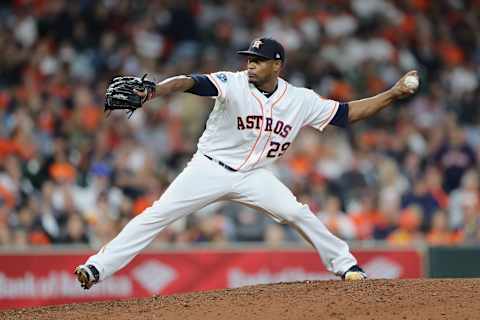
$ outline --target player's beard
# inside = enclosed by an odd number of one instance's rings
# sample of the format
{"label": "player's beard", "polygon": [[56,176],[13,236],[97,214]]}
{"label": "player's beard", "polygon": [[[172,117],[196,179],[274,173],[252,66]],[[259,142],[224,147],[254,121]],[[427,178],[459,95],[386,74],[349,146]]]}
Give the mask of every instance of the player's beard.
{"label": "player's beard", "polygon": [[258,80],[254,79],[256,80],[250,80],[249,78],[249,83],[250,83],[257,87],[259,86]]}
{"label": "player's beard", "polygon": [[254,85],[257,86],[259,82],[259,79],[257,75],[253,75],[253,76],[252,78],[249,74],[248,77],[249,84],[250,83]]}
{"label": "player's beard", "polygon": [[271,81],[272,81],[273,77],[275,77],[275,75],[267,77],[260,78],[256,74],[254,79],[251,79],[249,76],[249,83],[253,84],[255,87],[261,91],[265,91],[265,90],[261,88],[267,83]]}
{"label": "player's beard", "polygon": [[256,86],[261,86],[267,82],[268,82],[269,79],[265,77],[259,77],[258,74],[254,74],[252,79],[250,76],[248,78],[250,83],[254,84]]}

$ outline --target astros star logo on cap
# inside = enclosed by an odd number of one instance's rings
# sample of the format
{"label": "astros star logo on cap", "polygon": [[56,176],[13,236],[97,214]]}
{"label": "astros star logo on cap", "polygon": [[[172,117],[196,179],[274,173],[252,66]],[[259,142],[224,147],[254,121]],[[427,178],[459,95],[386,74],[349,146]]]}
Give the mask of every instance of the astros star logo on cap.
{"label": "astros star logo on cap", "polygon": [[258,50],[263,43],[261,40],[257,40],[252,44],[252,48],[257,48]]}

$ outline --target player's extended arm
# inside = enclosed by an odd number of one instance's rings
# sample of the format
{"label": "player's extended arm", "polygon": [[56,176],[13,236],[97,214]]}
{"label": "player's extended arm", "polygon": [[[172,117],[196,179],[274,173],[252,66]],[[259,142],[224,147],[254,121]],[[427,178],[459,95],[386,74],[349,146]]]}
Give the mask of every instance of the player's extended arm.
{"label": "player's extended arm", "polygon": [[[154,99],[155,97],[162,96],[167,96],[167,95],[179,92],[184,92],[190,89],[195,85],[195,81],[190,77],[183,75],[179,75],[181,76],[176,76],[168,78],[156,84],[155,91],[152,95],[148,97],[148,100]],[[142,92],[135,90],[133,91],[140,96],[143,97],[147,95],[146,91]]]}
{"label": "player's extended arm", "polygon": [[389,105],[396,100],[413,94],[416,90],[416,88],[408,87],[404,80],[408,76],[413,76],[418,77],[416,70],[407,73],[390,89],[375,96],[359,100],[349,102],[348,119],[350,123],[351,123],[370,117]]}
{"label": "player's extended arm", "polygon": [[[182,92],[187,92],[198,95],[203,96],[218,96],[218,91],[214,84],[210,81],[206,75],[195,74],[188,76],[182,75],[169,78],[164,80],[156,85],[156,89],[154,95],[149,99],[159,96],[165,96],[173,93]],[[143,96],[143,93],[137,91],[137,94]]]}
{"label": "player's extended arm", "polygon": [[190,89],[194,86],[195,82],[191,77],[182,75],[168,78],[156,84],[156,96],[165,96],[174,93],[180,92],[184,92]]}

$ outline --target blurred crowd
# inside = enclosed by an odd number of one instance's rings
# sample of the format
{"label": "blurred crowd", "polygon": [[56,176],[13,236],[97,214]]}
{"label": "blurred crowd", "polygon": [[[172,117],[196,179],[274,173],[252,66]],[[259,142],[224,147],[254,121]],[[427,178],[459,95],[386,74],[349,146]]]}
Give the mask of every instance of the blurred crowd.
{"label": "blurred crowd", "polygon": [[[213,102],[190,94],[181,94],[150,102],[130,119],[120,111],[105,117],[103,110],[104,91],[111,78],[118,75],[141,75],[145,73],[157,81],[172,75],[243,69],[245,61],[234,51],[247,48],[252,38],[269,35],[283,43],[287,51],[287,61],[283,76],[295,85],[312,88],[323,96],[344,101],[371,96],[389,88],[406,70],[417,69],[422,80],[418,94],[383,111],[374,117],[345,129],[330,127],[322,134],[307,128],[273,169],[302,202],[307,203],[332,232],[346,240],[384,240],[393,245],[413,245],[420,243],[451,245],[480,242],[480,111],[480,0],[274,0],[266,1],[172,0],[144,1],[105,0],[11,0],[0,3],[0,230],[0,247],[59,244],[86,244],[96,248],[113,238],[127,222],[158,198],[194,153]],[[252,209],[220,202],[177,222],[160,233],[157,243],[172,243],[260,241],[275,245],[290,241],[302,241],[289,227],[277,224]]]}

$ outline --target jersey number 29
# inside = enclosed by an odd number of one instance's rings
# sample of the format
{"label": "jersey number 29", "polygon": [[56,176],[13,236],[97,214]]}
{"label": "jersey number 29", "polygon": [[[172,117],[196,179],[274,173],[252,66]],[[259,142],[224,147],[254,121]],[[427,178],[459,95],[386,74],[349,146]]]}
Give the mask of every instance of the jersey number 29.
{"label": "jersey number 29", "polygon": [[[288,142],[281,144],[277,142],[271,141],[270,144],[270,149],[267,154],[267,157],[270,158],[279,157],[287,150],[291,143],[289,142]],[[276,153],[279,151],[280,151],[278,154]]]}

